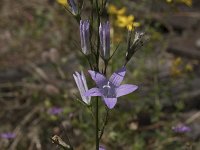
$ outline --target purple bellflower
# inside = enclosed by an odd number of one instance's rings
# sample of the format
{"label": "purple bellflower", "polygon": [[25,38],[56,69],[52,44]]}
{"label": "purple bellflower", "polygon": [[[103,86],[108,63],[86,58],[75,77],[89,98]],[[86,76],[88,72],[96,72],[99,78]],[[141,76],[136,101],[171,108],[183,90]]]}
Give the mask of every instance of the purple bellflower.
{"label": "purple bellflower", "polygon": [[99,150],[107,150],[102,146],[101,147],[100,145]]}
{"label": "purple bellflower", "polygon": [[86,55],[90,54],[90,41],[89,43],[90,33],[89,29],[90,25],[89,20],[81,20],[80,23],[80,32],[81,44],[82,52]]}
{"label": "purple bellflower", "polygon": [[179,124],[173,127],[172,128],[173,131],[177,133],[184,133],[192,131],[191,130],[191,128],[183,124]]}
{"label": "purple bellflower", "polygon": [[0,134],[0,137],[4,139],[13,139],[17,136],[16,135],[15,133],[7,132],[9,133],[4,133]]}
{"label": "purple bellflower", "polygon": [[124,78],[126,72],[126,68],[124,67],[120,69],[112,74],[110,78],[108,79],[102,74],[101,73],[90,70],[89,71],[90,74],[92,78],[95,82],[97,86],[98,87],[93,88],[89,90],[85,93],[85,96],[101,96],[103,100],[109,109],[111,109],[115,106],[117,102],[117,98],[130,93],[134,91],[138,88],[138,86],[129,84],[120,85]]}
{"label": "purple bellflower", "polygon": [[49,114],[54,115],[60,115],[58,114],[62,113],[63,109],[62,111],[62,108],[58,107],[53,107],[49,109],[48,112]]}
{"label": "purple bellflower", "polygon": [[102,58],[106,60],[109,59],[110,55],[110,26],[109,22],[107,22],[103,24],[101,23],[99,27],[99,34],[100,38],[101,48],[100,55],[101,53]]}
{"label": "purple bellflower", "polygon": [[77,72],[74,73],[76,74],[73,74],[74,79],[78,88],[82,99],[85,103],[89,105],[90,103],[91,98],[90,96],[86,96],[84,95],[87,90],[88,92],[88,88],[85,76],[82,71],[81,74]]}
{"label": "purple bellflower", "polygon": [[71,10],[71,13],[74,15],[78,15],[78,9],[76,5],[74,0],[67,0]]}

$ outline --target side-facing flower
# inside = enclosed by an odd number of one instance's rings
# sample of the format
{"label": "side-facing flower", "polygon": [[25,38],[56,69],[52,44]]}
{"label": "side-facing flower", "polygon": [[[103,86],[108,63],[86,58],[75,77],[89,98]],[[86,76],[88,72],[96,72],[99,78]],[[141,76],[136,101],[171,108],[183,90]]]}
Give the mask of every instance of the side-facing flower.
{"label": "side-facing flower", "polygon": [[89,29],[90,25],[89,20],[80,20],[80,34],[81,44],[82,52],[86,55],[90,54],[90,43],[89,41],[90,33]]}
{"label": "side-facing flower", "polygon": [[108,79],[102,74],[101,73],[90,70],[89,71],[90,74],[92,78],[95,82],[97,86],[98,87],[93,88],[89,90],[85,93],[85,96],[101,96],[103,100],[108,107],[110,109],[111,109],[115,106],[117,102],[117,98],[130,93],[134,91],[138,88],[138,86],[129,84],[120,85],[124,78],[126,72],[126,68],[124,67],[120,69],[112,74],[110,78]]}
{"label": "side-facing flower", "polygon": [[101,146],[100,145],[99,150],[106,150],[105,147]]}
{"label": "side-facing flower", "polygon": [[70,7],[72,15],[73,14],[74,15],[78,15],[78,9],[76,4],[74,0],[67,0],[68,3]]}
{"label": "side-facing flower", "polygon": [[172,130],[177,133],[185,133],[191,131],[191,128],[190,127],[183,124],[179,124],[177,125],[172,127]]}
{"label": "side-facing flower", "polygon": [[48,109],[48,113],[51,115],[58,115],[62,113],[63,109],[59,107],[53,107]]}
{"label": "side-facing flower", "polygon": [[1,133],[0,136],[1,138],[6,139],[14,139],[16,136],[16,134],[11,132],[6,132],[8,133]]}
{"label": "side-facing flower", "polygon": [[100,55],[101,53],[102,58],[106,60],[109,59],[110,55],[110,26],[109,22],[105,22],[107,23],[101,23],[99,27],[99,34],[100,38],[101,48]]}
{"label": "side-facing flower", "polygon": [[73,74],[73,76],[79,91],[82,99],[85,103],[89,105],[90,103],[91,98],[90,96],[86,96],[84,95],[87,90],[88,92],[88,88],[85,76],[82,71],[81,73],[75,72],[75,74]]}

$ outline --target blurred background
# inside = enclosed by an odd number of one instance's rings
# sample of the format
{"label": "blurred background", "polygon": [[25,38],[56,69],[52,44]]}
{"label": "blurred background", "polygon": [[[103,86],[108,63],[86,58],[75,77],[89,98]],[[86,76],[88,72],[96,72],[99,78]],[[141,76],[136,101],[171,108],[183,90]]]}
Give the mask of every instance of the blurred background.
{"label": "blurred background", "polygon": [[[139,89],[135,92],[119,99],[117,106],[111,112],[101,143],[108,150],[194,150],[200,150],[200,62],[200,0],[110,0],[107,8],[110,15],[112,44],[113,51],[120,42],[119,48],[110,65],[109,74],[121,67],[124,59],[126,47],[127,26],[132,21],[137,30],[143,31],[148,38],[143,47],[136,54],[128,65],[128,71],[125,79],[126,83],[139,85]],[[70,13],[63,9],[67,2],[60,0],[16,0],[0,0],[0,7],[0,150],[56,150],[60,148],[51,142],[52,135],[58,135],[66,142],[70,139],[76,150],[87,150],[94,149],[94,122],[88,110],[75,99],[79,94],[72,76],[75,71],[83,70],[87,76],[90,88],[94,85],[87,73],[88,64],[81,55],[80,50],[79,26]],[[179,124],[187,125],[191,130],[184,133],[178,133],[171,129]],[[90,7],[84,7],[84,19],[90,11]],[[104,115],[102,106],[100,116]]]}

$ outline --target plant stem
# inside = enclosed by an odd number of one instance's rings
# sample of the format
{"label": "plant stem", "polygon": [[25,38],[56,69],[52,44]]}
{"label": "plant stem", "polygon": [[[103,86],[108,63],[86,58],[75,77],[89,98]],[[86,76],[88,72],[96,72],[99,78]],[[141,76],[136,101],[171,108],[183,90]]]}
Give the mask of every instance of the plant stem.
{"label": "plant stem", "polygon": [[103,126],[100,133],[99,140],[100,141],[104,133],[105,128],[108,122],[109,112],[108,108],[106,108],[106,115],[103,122]]}
{"label": "plant stem", "polygon": [[96,150],[99,150],[99,115],[98,102],[98,96],[96,99]]}
{"label": "plant stem", "polygon": [[96,64],[97,66],[96,67],[99,72],[99,55],[100,41],[99,31],[100,19],[99,7],[98,0],[96,0],[96,6],[97,20],[97,47],[96,60]]}

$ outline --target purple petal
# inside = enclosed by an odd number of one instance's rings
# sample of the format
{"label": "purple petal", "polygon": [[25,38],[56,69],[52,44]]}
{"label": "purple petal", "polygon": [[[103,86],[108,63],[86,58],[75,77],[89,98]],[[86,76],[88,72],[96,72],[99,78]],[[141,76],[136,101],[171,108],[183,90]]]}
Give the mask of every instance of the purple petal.
{"label": "purple petal", "polygon": [[58,115],[62,113],[63,109],[59,107],[53,107],[49,109],[48,112],[49,114],[54,115]]}
{"label": "purple petal", "polygon": [[91,89],[87,91],[86,91],[84,95],[87,96],[102,96],[102,95],[98,88],[93,88]]}
{"label": "purple petal", "polygon": [[101,147],[100,145],[99,150],[107,150],[102,146]]}
{"label": "purple petal", "polygon": [[4,133],[0,134],[0,137],[6,139],[12,139],[16,137],[16,134],[15,133],[7,132],[9,133]]}
{"label": "purple petal", "polygon": [[88,89],[85,77],[83,73],[83,71],[81,74],[77,72],[76,71],[74,75],[73,73],[73,76],[74,78],[79,91],[82,99],[86,104],[89,104],[91,99],[91,97],[88,97],[84,96],[84,94]]}
{"label": "purple petal", "polygon": [[190,132],[191,130],[191,128],[190,127],[183,124],[179,124],[173,127],[172,128],[173,131],[177,133],[181,133]]}
{"label": "purple petal", "polygon": [[115,106],[117,102],[117,98],[103,98],[105,103],[108,107],[110,109],[114,108],[114,106]]}
{"label": "purple petal", "polygon": [[126,72],[126,68],[124,67],[123,67],[117,71],[113,73],[109,80],[111,82],[116,86],[119,86],[123,80]]}
{"label": "purple petal", "polygon": [[138,88],[138,86],[129,84],[125,84],[120,86],[116,89],[116,97],[120,97],[121,96],[126,95],[134,91]]}
{"label": "purple petal", "polygon": [[102,74],[91,70],[87,71],[89,72],[93,80],[94,80],[98,87],[102,86],[106,81],[107,83],[107,81],[106,77]]}

